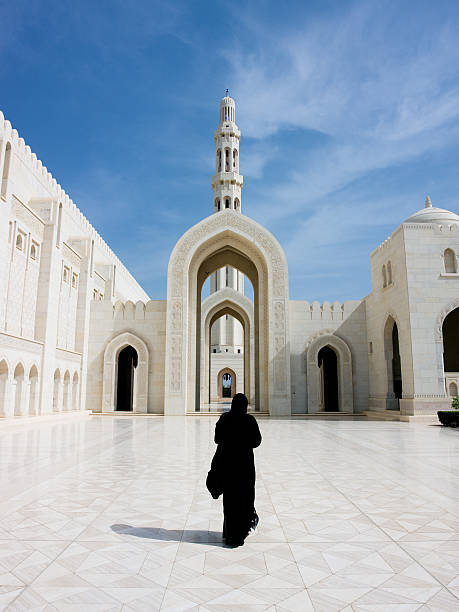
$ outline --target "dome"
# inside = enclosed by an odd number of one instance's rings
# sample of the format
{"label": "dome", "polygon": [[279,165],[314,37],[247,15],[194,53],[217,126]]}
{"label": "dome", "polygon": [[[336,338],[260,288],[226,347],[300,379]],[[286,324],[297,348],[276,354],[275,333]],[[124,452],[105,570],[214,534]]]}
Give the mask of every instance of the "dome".
{"label": "dome", "polygon": [[451,211],[437,207],[433,207],[429,198],[427,195],[425,207],[414,214],[404,221],[404,223],[433,223],[444,224],[459,223],[459,215]]}

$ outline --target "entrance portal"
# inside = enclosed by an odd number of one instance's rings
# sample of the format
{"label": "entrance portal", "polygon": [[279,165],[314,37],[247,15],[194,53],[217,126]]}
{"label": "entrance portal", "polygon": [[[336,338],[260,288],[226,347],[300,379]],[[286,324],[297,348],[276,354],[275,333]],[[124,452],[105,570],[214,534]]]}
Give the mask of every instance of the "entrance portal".
{"label": "entrance portal", "polygon": [[117,391],[116,410],[127,411],[132,411],[133,409],[135,374],[135,369],[138,363],[138,356],[136,351],[132,346],[128,345],[120,351],[118,356],[117,377]]}
{"label": "entrance portal", "polygon": [[320,369],[321,388],[320,405],[320,409],[324,411],[331,411],[335,412],[339,411],[338,386],[338,362],[336,352],[328,345],[320,349],[318,356],[318,365]]}

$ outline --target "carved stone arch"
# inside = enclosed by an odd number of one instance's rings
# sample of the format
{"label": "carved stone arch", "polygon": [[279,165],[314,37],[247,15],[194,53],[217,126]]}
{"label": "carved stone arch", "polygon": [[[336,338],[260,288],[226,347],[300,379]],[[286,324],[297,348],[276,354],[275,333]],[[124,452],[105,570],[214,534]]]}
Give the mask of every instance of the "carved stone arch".
{"label": "carved stone arch", "polygon": [[344,412],[354,412],[353,401],[352,358],[351,350],[345,341],[338,336],[332,333],[321,333],[310,339],[307,345],[306,352],[307,376],[308,413],[314,413],[319,411],[320,403],[320,387],[318,359],[319,352],[323,347],[328,346],[334,350],[338,359],[338,382],[339,404],[339,411]]}
{"label": "carved stone arch", "polygon": [[235,396],[236,390],[236,373],[232,369],[228,367],[223,367],[219,372],[217,376],[217,394],[219,399],[223,398],[222,388],[223,376],[225,374],[230,374],[231,378],[231,398]]}
{"label": "carved stone arch", "polygon": [[121,350],[127,346],[131,346],[136,350],[138,358],[138,363],[136,369],[134,396],[133,412],[144,413],[148,412],[148,388],[149,366],[149,352],[146,343],[138,336],[130,332],[122,332],[110,340],[105,348],[103,362],[103,385],[102,412],[112,411],[116,410],[117,361],[118,356]]}
{"label": "carved stone arch", "polygon": [[254,328],[253,305],[252,301],[241,293],[228,286],[209,295],[202,303],[201,328],[201,392],[204,399],[210,398],[210,380],[209,376],[210,364],[209,360],[210,342],[210,330],[214,321],[219,317],[225,314],[229,314],[239,320],[244,329],[244,393],[251,404],[254,391],[253,387],[255,378],[254,361]]}
{"label": "carved stone arch", "polygon": [[443,344],[443,331],[442,329],[445,318],[449,314],[454,310],[459,307],[459,298],[447,304],[438,314],[435,326],[434,333],[435,341],[438,343]]}
{"label": "carved stone arch", "polygon": [[288,270],[285,256],[282,249],[271,233],[254,221],[229,209],[206,218],[187,231],[179,240],[173,250],[169,261],[168,277],[166,339],[165,414],[179,414],[199,408],[200,390],[200,377],[201,287],[207,276],[220,267],[227,265],[237,268],[251,279],[255,294],[254,323],[256,331],[255,356],[260,373],[261,394],[257,393],[259,409],[276,414],[290,414],[290,360],[288,338]]}

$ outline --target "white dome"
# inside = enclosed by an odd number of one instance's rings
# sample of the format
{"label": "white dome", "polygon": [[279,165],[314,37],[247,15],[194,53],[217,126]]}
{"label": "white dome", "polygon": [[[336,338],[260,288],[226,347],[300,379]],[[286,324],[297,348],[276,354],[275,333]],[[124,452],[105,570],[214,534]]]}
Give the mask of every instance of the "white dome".
{"label": "white dome", "polygon": [[408,218],[405,223],[459,223],[459,216],[455,213],[448,210],[430,206],[420,210]]}

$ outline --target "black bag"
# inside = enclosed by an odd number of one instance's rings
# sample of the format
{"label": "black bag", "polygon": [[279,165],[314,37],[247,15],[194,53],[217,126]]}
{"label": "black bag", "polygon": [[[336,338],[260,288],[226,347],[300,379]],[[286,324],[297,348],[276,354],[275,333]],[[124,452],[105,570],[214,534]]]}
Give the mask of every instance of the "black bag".
{"label": "black bag", "polygon": [[219,446],[217,449],[212,460],[211,464],[211,468],[207,475],[206,482],[206,486],[210,493],[213,499],[217,499],[223,492],[223,481],[221,471],[219,468]]}

